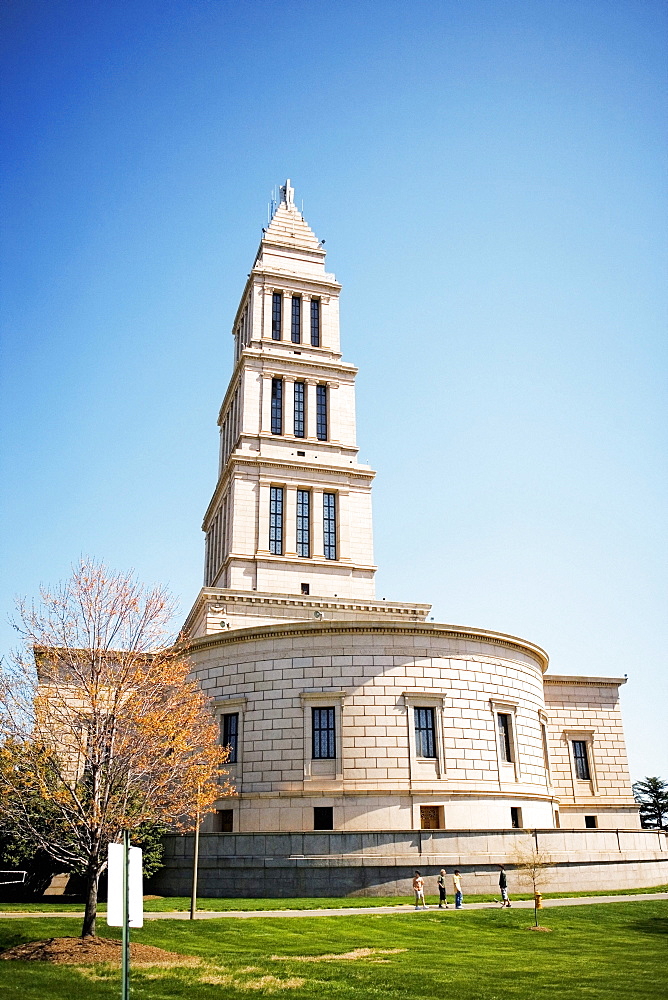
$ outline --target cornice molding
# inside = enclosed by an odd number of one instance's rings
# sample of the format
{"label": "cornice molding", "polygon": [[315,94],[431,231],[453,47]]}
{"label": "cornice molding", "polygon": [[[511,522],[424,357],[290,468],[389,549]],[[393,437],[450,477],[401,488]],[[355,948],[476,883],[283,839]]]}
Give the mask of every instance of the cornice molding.
{"label": "cornice molding", "polygon": [[598,687],[618,687],[627,683],[627,678],[610,677],[555,675],[547,675],[545,678],[545,683],[551,685],[564,685]]}
{"label": "cornice molding", "polygon": [[265,625],[227,631],[223,633],[186,640],[184,644],[187,650],[192,651],[260,640],[319,635],[367,634],[372,635],[403,635],[450,638],[478,642],[514,650],[528,655],[537,661],[542,671],[548,670],[548,655],[539,647],[517,637],[475,629],[469,629],[434,623],[329,621],[325,622],[306,622]]}

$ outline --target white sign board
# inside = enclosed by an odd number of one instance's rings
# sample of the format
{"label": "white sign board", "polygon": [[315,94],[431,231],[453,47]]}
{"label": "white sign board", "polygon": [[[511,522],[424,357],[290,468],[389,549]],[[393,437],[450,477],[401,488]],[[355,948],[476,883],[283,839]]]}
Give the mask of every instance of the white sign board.
{"label": "white sign board", "polygon": [[[124,848],[122,844],[110,843],[108,847],[108,876],[107,921],[108,926],[123,926],[123,880],[124,876],[123,863]],[[128,899],[130,927],[143,927],[143,887],[142,864],[142,850],[137,847],[129,847],[129,894]]]}

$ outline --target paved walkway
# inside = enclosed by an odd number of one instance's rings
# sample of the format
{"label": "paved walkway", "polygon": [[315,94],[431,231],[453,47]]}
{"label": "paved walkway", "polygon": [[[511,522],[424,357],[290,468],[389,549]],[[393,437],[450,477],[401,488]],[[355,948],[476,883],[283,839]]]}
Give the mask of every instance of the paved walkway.
{"label": "paved walkway", "polygon": [[[260,917],[289,918],[309,917],[399,914],[416,912],[412,904],[390,906],[356,907],[329,909],[291,910],[197,911],[196,919],[240,918],[242,919]],[[565,906],[577,906],[601,903],[636,902],[655,900],[668,900],[668,892],[642,894],[544,899],[542,904],[547,908]],[[16,911],[4,912],[0,911],[0,919],[46,918],[65,918],[82,919],[84,912],[40,912]],[[189,911],[172,911],[168,912],[144,912],[144,920],[169,919],[189,919]],[[490,902],[476,902],[464,905],[464,910],[499,909],[499,904]],[[522,900],[512,904],[515,909],[533,909],[533,900]],[[455,912],[453,904],[449,902],[448,909],[441,910],[444,916]],[[438,913],[438,905],[431,905],[427,909]],[[99,919],[105,921],[105,913],[99,913]],[[418,913],[426,912],[420,909]]]}

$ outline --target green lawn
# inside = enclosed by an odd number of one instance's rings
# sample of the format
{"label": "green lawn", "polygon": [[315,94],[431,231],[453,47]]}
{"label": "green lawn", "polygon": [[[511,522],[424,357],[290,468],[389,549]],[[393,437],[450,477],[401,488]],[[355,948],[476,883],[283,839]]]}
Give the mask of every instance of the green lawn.
{"label": "green lawn", "polygon": [[[668,902],[650,900],[643,902],[593,905],[545,910],[540,918],[553,933],[529,932],[532,912],[500,909],[312,918],[272,918],[209,920],[193,924],[187,921],[152,921],[131,937],[183,954],[199,956],[202,964],[189,968],[135,969],[132,974],[132,1000],[231,1000],[276,995],[297,1000],[377,1000],[514,1000],[617,1000],[620,994],[631,1000],[667,997],[666,974]],[[101,967],[86,970],[38,963],[0,963],[0,995],[19,1000],[71,1000],[73,995],[118,998],[118,973]],[[0,948],[29,939],[72,934],[72,920],[34,919],[0,921]],[[373,949],[366,956],[315,961],[303,960],[324,955],[341,956],[359,949]],[[118,936],[100,921],[99,933]]]}
{"label": "green lawn", "polygon": [[[324,897],[269,899],[198,898],[197,909],[218,912],[237,911],[291,909],[329,909],[401,905],[413,904],[413,896],[393,897]],[[0,904],[0,911],[5,912],[83,912],[82,903],[62,902],[59,897],[49,896],[40,902]],[[661,892],[668,892],[668,884],[657,887],[579,892],[545,893],[549,898],[569,898],[587,896],[631,895]],[[190,899],[186,897],[163,897],[144,901],[145,912],[187,911],[190,907]],[[499,898],[498,894],[466,895],[466,902],[489,902]],[[517,900],[533,899],[532,894],[511,892],[511,898]],[[427,895],[427,903],[437,903],[439,897]],[[106,903],[100,903],[99,912],[106,913]]]}

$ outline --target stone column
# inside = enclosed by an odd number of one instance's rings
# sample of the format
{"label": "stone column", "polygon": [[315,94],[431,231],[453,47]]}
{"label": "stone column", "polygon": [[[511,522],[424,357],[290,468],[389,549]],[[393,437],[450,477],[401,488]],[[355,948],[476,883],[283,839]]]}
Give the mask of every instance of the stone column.
{"label": "stone column", "polygon": [[344,492],[338,492],[337,497],[337,558],[339,562],[343,560],[350,561],[351,556],[350,551],[350,514],[348,500],[348,491]]}
{"label": "stone column", "polygon": [[310,295],[302,294],[301,299],[302,299],[301,306],[302,310],[301,323],[301,340],[303,345],[310,346],[311,342],[311,326],[310,307],[311,297]]}
{"label": "stone column", "polygon": [[340,442],[340,431],[340,425],[338,405],[339,399],[339,395],[338,391],[339,386],[337,382],[328,381],[327,384],[327,403],[328,411],[327,415],[328,421],[328,425],[327,429],[328,433],[328,441]]}
{"label": "stone column", "polygon": [[286,556],[296,557],[296,519],[297,497],[297,488],[292,486],[286,486],[284,489],[284,540],[283,551]]}
{"label": "stone column", "polygon": [[283,393],[284,397],[283,404],[283,436],[294,436],[294,377],[286,377],[283,380]]}
{"label": "stone column", "polygon": [[269,522],[270,500],[270,483],[260,483],[259,488],[258,517],[257,553],[263,555],[269,554]]}
{"label": "stone column", "polygon": [[306,438],[310,440],[317,440],[316,405],[316,388],[317,382],[314,380],[306,380]]}
{"label": "stone column", "polygon": [[311,492],[312,516],[312,553],[313,557],[323,558],[324,554],[323,508],[323,488],[313,488]]}
{"label": "stone column", "polygon": [[262,377],[261,396],[261,424],[260,431],[267,434],[271,433],[271,399],[272,375],[263,373]]}

